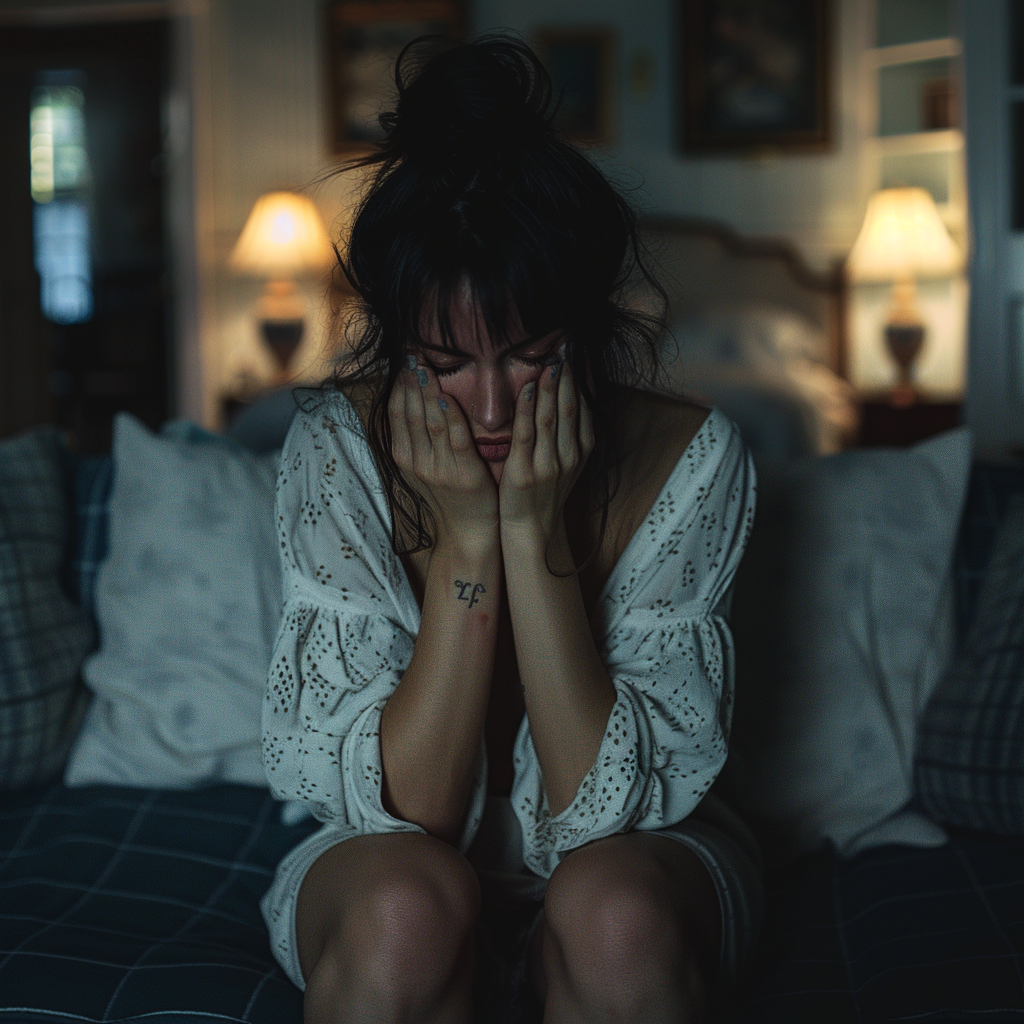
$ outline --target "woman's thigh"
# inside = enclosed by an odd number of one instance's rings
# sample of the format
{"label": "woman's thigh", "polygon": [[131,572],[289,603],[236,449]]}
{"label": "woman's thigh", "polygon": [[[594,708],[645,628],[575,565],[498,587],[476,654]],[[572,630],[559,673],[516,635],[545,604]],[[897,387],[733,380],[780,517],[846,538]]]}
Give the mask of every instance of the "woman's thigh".
{"label": "woman's thigh", "polygon": [[645,957],[672,950],[693,960],[709,994],[716,985],[721,952],[722,916],[717,889],[710,873],[698,855],[684,844],[654,833],[628,833],[593,842],[569,854],[554,872],[548,887],[542,921],[535,930],[530,952],[530,978],[539,997],[545,1001],[550,981],[552,943],[560,947],[554,961],[571,965],[574,959],[598,961],[594,967],[608,977],[607,960],[616,972],[625,970],[632,945]]}
{"label": "woman's thigh", "polygon": [[446,938],[442,948],[452,950],[452,938],[471,938],[479,910],[479,885],[474,871],[458,851],[441,841],[417,832],[353,837],[329,848],[308,868],[299,891],[295,915],[295,934],[299,963],[307,983],[325,952],[334,951],[358,961],[371,955],[429,957],[439,932]]}

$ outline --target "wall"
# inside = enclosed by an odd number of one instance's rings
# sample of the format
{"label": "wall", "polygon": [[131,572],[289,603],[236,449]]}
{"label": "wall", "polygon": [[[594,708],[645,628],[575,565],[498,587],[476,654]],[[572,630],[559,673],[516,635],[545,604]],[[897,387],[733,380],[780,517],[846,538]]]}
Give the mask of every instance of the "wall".
{"label": "wall", "polygon": [[[275,366],[259,340],[252,311],[262,283],[236,276],[227,269],[227,259],[254,201],[263,193],[275,189],[305,188],[315,198],[333,235],[340,233],[349,204],[347,183],[335,180],[316,185],[315,181],[333,166],[326,147],[326,99],[323,60],[323,7],[317,0],[211,0],[209,8],[210,62],[210,104],[213,273],[211,279],[217,390],[237,393],[267,380]],[[292,366],[309,377],[322,373],[330,316],[323,299],[323,281],[302,282],[308,309],[306,336]]]}
{"label": "wall", "polygon": [[[477,0],[472,18],[476,31],[507,27],[526,34],[537,25],[599,25],[613,27],[619,39],[616,73],[617,130],[614,144],[597,156],[611,175],[634,192],[634,198],[644,209],[719,219],[750,234],[780,236],[793,240],[812,263],[824,269],[849,251],[865,205],[859,186],[862,119],[857,107],[859,61],[864,35],[864,5],[856,0],[839,1],[834,24],[834,150],[827,154],[746,159],[678,156],[673,146],[673,0],[645,0],[641,4],[607,0]],[[264,190],[307,184],[332,163],[326,147],[322,6],[315,0],[209,0],[213,252],[211,368],[219,390],[236,388],[267,376],[272,368],[257,339],[251,312],[259,285],[229,275],[224,264],[252,203]],[[295,362],[314,376],[321,366],[329,318],[311,285],[307,290],[315,321]],[[657,83],[648,99],[630,98],[625,81],[626,61],[641,47],[654,54]],[[336,181],[313,191],[329,223],[343,219],[352,199],[349,187]]]}
{"label": "wall", "polygon": [[[833,76],[834,150],[826,154],[751,158],[682,157],[675,151],[674,102],[675,41],[674,15],[678,0],[560,0],[476,0],[475,29],[510,28],[527,35],[535,28],[583,25],[612,27],[618,38],[617,82],[618,132],[604,165],[632,183],[643,182],[637,198],[648,210],[716,218],[750,234],[784,236],[795,242],[811,262],[823,268],[847,253],[857,233],[866,200],[859,186],[864,117],[858,106],[860,59],[865,43],[868,5],[861,0],[836,0],[833,6]],[[625,73],[632,56],[644,48],[654,56],[657,83],[649,99],[630,98]]]}

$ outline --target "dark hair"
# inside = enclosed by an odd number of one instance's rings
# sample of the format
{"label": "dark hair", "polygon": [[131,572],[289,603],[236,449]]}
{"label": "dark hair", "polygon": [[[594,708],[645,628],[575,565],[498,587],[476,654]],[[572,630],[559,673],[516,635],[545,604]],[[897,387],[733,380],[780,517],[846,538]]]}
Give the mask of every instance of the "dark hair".
{"label": "dark hair", "polygon": [[653,381],[656,364],[654,344],[663,319],[626,303],[630,283],[644,279],[663,300],[664,294],[644,266],[633,209],[581,151],[558,136],[552,124],[557,105],[548,73],[526,43],[495,33],[461,45],[423,37],[406,47],[396,63],[397,106],[379,118],[386,138],[373,153],[346,166],[377,168],[369,188],[359,204],[347,250],[338,262],[359,298],[359,312],[349,326],[353,347],[326,385],[339,388],[368,383],[373,391],[367,435],[391,502],[395,551],[400,551],[400,521],[414,540],[407,553],[433,544],[426,508],[393,462],[387,406],[394,383],[405,364],[406,345],[420,342],[424,323],[436,323],[444,346],[454,343],[450,310],[463,281],[467,282],[491,338],[501,341],[516,320],[530,336],[539,337],[557,328],[566,334],[568,359],[581,394],[593,412],[596,442],[584,475],[591,507],[602,511],[602,533],[619,466],[617,387]]}

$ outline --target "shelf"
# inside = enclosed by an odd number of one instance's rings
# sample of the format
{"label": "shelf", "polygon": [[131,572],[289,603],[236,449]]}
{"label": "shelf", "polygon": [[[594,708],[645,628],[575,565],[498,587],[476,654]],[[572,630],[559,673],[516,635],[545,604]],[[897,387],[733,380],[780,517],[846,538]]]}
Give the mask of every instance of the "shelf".
{"label": "shelf", "polygon": [[876,68],[907,64],[930,60],[958,57],[962,54],[962,43],[958,38],[946,38],[878,48],[867,50],[868,58]]}
{"label": "shelf", "polygon": [[944,129],[895,135],[869,137],[866,141],[870,145],[875,147],[880,154],[897,153],[926,153],[957,152],[964,148],[964,135],[960,129]]}

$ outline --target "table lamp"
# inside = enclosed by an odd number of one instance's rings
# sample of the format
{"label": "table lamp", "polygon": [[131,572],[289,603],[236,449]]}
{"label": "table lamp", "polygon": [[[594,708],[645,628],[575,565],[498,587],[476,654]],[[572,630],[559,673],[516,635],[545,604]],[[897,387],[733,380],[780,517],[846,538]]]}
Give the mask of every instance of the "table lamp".
{"label": "table lamp", "polygon": [[256,308],[261,334],[279,365],[275,383],[280,384],[288,379],[288,365],[303,336],[305,323],[305,304],[295,282],[297,275],[324,273],[335,258],[323,221],[314,203],[307,197],[289,192],[279,191],[261,195],[252,209],[229,259],[230,266],[237,271],[267,279]]}
{"label": "table lamp", "polygon": [[847,262],[848,273],[853,282],[893,282],[892,302],[884,328],[886,345],[898,369],[898,380],[890,395],[890,402],[897,406],[913,405],[917,396],[911,380],[911,368],[924,343],[926,329],[917,305],[916,279],[924,277],[950,277],[963,267],[963,255],[941,220],[931,195],[922,188],[898,187],[879,190],[870,199],[864,221]]}

